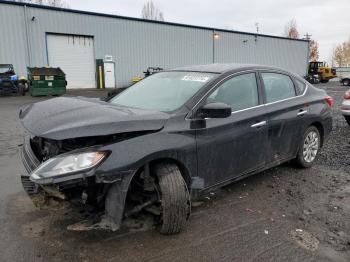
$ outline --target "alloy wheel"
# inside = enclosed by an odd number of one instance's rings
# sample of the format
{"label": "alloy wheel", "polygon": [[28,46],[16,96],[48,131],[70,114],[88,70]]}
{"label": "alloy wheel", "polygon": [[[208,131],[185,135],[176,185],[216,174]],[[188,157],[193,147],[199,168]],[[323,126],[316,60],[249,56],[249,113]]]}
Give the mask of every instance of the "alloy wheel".
{"label": "alloy wheel", "polygon": [[303,150],[303,157],[305,162],[310,163],[314,161],[317,155],[319,148],[319,138],[318,134],[314,131],[310,131],[307,135],[304,141]]}

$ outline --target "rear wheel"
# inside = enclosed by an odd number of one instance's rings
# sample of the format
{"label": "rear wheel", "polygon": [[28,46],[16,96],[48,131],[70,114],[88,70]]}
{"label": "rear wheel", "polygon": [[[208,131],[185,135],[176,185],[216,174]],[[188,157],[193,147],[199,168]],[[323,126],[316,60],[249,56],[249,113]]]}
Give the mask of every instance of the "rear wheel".
{"label": "rear wheel", "polygon": [[348,125],[350,125],[350,116],[344,116],[345,119]]}
{"label": "rear wheel", "polygon": [[304,168],[308,168],[312,166],[318,154],[321,144],[321,139],[319,130],[314,126],[311,126],[305,131],[301,145],[300,145],[298,153],[297,152],[296,162],[299,166]]}
{"label": "rear wheel", "polygon": [[186,183],[183,178],[179,169],[175,164],[167,163],[163,163],[157,165],[155,169],[156,174],[159,180],[159,186],[161,195],[160,199],[161,203],[161,213],[159,229],[160,233],[165,234],[175,234],[180,232],[185,226],[191,211],[190,200],[190,195]]}
{"label": "rear wheel", "polygon": [[323,79],[319,82],[324,83],[328,83],[330,81],[327,79]]}

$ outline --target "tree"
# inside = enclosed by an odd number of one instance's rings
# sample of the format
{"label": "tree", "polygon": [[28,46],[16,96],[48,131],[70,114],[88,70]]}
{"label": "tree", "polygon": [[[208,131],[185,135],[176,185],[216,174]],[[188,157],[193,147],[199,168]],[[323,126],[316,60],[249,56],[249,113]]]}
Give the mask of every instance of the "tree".
{"label": "tree", "polygon": [[290,38],[296,39],[299,38],[299,33],[297,28],[297,24],[295,19],[292,19],[285,25],[285,29],[284,36]]}
{"label": "tree", "polygon": [[346,66],[350,65],[350,38],[349,40],[337,45],[333,50],[332,59],[338,67]]}
{"label": "tree", "polygon": [[56,7],[68,8],[69,7],[68,3],[64,0],[13,0],[13,2],[33,3],[34,4],[44,5]]}
{"label": "tree", "polygon": [[319,55],[318,42],[314,40],[310,40],[309,45],[309,61],[315,62],[313,61],[318,61],[319,57]]}
{"label": "tree", "polygon": [[333,53],[333,60],[335,61],[336,65],[340,67],[343,66],[344,57],[343,48],[342,50],[342,45],[338,45],[334,48]]}
{"label": "tree", "polygon": [[154,20],[160,21],[164,21],[164,17],[162,12],[161,12],[154,4],[151,0],[147,2],[146,2],[143,7],[142,9],[142,13],[141,15],[143,19]]}
{"label": "tree", "polygon": [[45,0],[47,1],[40,0],[45,3],[43,4],[46,5],[57,7],[67,8],[69,7],[68,3],[64,0]]}

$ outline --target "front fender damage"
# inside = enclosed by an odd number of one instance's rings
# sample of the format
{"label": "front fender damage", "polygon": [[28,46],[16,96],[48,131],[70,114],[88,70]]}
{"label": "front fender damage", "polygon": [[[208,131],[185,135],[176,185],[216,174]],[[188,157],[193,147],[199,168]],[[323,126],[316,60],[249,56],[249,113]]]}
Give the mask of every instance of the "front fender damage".
{"label": "front fender damage", "polygon": [[122,221],[123,217],[126,198],[128,191],[129,186],[134,175],[136,171],[130,171],[126,172],[123,172],[123,176],[120,178],[111,180],[107,180],[107,192],[105,198],[105,212],[100,218],[98,222],[92,219],[84,220],[74,224],[68,226],[66,229],[76,231],[85,231],[98,229],[116,231],[120,228]]}

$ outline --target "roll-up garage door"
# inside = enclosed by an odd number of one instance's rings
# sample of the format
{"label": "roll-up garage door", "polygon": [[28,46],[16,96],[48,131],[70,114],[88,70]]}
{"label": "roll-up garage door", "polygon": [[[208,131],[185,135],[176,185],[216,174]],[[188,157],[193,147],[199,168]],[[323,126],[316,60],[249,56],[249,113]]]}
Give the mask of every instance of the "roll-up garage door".
{"label": "roll-up garage door", "polygon": [[95,88],[95,64],[94,55],[93,38],[85,36],[61,35],[49,34],[47,36],[48,61],[50,67],[60,67],[65,73],[68,84],[67,88]]}

